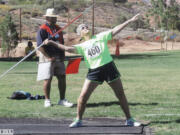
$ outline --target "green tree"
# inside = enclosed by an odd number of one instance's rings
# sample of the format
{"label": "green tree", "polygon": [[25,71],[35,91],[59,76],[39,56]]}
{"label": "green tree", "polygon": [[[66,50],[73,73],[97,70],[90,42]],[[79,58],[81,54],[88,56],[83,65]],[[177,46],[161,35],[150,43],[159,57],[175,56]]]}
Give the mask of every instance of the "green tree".
{"label": "green tree", "polygon": [[14,49],[17,45],[18,41],[17,43],[18,37],[18,33],[17,33],[15,24],[13,23],[11,15],[8,13],[3,20],[0,25],[0,36],[2,39],[2,47],[1,45],[3,53],[8,57],[9,57],[9,54],[10,50]]}
{"label": "green tree", "polygon": [[176,28],[179,19],[180,19],[178,15],[180,13],[180,9],[176,1],[177,0],[171,0],[169,4],[168,2],[168,5],[166,0],[151,0],[151,6],[152,4],[151,8],[150,8],[147,16],[154,16],[154,19],[156,23],[156,27],[159,28],[163,29],[164,30],[168,30],[177,29],[177,26]]}
{"label": "green tree", "polygon": [[156,28],[160,28],[161,30],[160,34],[161,38],[161,47],[162,49],[162,44],[164,40],[166,44],[166,51],[167,49],[167,42],[166,42],[168,38],[168,33],[171,29],[172,30],[174,34],[174,30],[177,29],[178,29],[179,23],[180,16],[179,18],[180,9],[178,3],[177,4],[176,0],[170,0],[169,2],[166,0],[151,0],[151,5],[152,5],[150,9],[148,14],[151,16],[154,16],[154,19],[156,23]]}
{"label": "green tree", "polygon": [[168,14],[169,12],[168,17],[167,25],[168,29],[173,30],[177,29],[177,25],[179,22],[180,16],[179,18],[180,10],[179,6],[176,1],[177,0],[171,0],[168,7]]}

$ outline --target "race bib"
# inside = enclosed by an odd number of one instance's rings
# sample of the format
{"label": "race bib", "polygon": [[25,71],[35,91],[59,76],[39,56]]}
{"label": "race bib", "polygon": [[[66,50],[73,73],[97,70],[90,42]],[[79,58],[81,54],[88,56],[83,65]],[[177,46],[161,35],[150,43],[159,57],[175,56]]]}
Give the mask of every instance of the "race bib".
{"label": "race bib", "polygon": [[96,44],[92,46],[88,48],[87,48],[86,52],[86,56],[90,58],[94,58],[100,55],[102,51],[100,45],[98,44]]}

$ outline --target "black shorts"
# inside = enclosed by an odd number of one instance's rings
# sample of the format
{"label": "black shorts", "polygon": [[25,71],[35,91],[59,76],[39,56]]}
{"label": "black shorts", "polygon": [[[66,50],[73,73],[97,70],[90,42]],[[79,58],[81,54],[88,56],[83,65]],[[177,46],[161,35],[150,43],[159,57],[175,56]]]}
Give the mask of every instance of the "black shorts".
{"label": "black shorts", "polygon": [[102,66],[95,69],[89,69],[87,76],[87,80],[88,79],[90,80],[98,83],[101,84],[105,81],[108,83],[109,83],[119,78],[120,76],[120,74],[116,67],[115,63],[113,62],[111,62],[107,64]]}

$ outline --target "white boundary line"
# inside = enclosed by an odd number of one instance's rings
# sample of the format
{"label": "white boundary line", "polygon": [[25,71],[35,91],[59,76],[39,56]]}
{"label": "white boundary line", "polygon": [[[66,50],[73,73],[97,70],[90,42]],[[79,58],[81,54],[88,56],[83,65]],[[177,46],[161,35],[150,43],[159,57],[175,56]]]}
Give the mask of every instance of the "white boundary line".
{"label": "white boundary line", "polygon": [[158,116],[180,116],[180,114],[146,114],[145,116],[149,117]]}

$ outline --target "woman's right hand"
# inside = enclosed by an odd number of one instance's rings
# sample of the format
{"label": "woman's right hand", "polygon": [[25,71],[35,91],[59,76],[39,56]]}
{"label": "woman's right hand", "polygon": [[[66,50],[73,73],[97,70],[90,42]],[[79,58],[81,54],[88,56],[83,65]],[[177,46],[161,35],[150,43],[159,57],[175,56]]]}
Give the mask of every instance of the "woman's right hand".
{"label": "woman's right hand", "polygon": [[44,45],[48,45],[49,41],[48,39],[45,39],[43,42]]}

